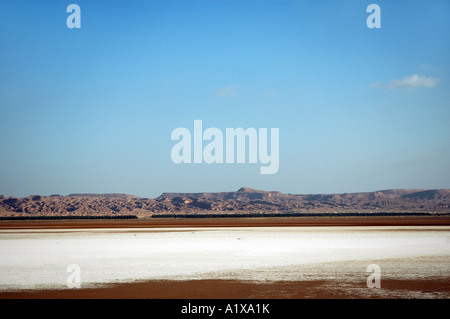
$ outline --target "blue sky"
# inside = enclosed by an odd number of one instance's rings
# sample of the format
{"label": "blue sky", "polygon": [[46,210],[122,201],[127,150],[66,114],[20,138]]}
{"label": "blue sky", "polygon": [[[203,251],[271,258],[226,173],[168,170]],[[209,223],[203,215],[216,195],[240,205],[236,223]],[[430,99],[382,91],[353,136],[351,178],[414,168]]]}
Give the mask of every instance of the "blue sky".
{"label": "blue sky", "polygon": [[[117,192],[153,198],[164,192],[231,191],[242,186],[293,193],[338,193],[371,191],[393,188],[450,188],[450,1],[258,1],[254,0],[154,1],[109,1],[2,1],[0,5],[0,194],[15,196],[62,194],[85,192],[106,193]],[[170,139],[172,130],[180,126],[193,130],[194,119],[202,119],[204,128],[280,128],[280,167],[276,175],[259,174],[260,164],[174,164],[169,155],[175,142]],[[366,8],[372,2],[381,7],[381,29],[368,29]],[[81,7],[81,29],[68,29],[66,8],[73,2]]]}

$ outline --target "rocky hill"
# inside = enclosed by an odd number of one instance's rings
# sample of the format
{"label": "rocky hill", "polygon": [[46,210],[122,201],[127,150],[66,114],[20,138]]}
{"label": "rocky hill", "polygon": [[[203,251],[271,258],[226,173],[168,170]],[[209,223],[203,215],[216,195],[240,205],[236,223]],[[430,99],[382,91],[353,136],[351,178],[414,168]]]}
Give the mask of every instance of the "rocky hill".
{"label": "rocky hill", "polygon": [[419,190],[397,189],[360,193],[328,194],[286,194],[275,191],[264,191],[243,187],[237,191],[229,192],[205,193],[164,193],[155,199],[143,198],[126,194],[71,194],[67,196],[55,195],[48,196],[32,195],[24,198],[8,197],[0,195],[0,216],[77,216],[127,215],[131,214],[143,217],[158,214],[199,214],[230,213],[234,214],[255,213],[280,213],[293,212],[300,213],[347,212],[427,212],[450,213],[450,189]]}

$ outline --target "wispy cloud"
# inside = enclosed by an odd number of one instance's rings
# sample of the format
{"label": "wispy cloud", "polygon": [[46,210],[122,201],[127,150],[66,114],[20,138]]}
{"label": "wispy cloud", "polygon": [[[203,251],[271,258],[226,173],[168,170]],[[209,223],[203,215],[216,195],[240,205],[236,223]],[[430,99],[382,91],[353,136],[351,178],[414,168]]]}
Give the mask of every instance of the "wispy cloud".
{"label": "wispy cloud", "polygon": [[438,65],[433,65],[425,63],[421,65],[420,68],[422,70],[429,73],[439,73],[443,71],[443,67]]}
{"label": "wispy cloud", "polygon": [[215,94],[216,96],[221,97],[229,98],[234,96],[238,94],[236,86],[227,86],[216,91]]}
{"label": "wispy cloud", "polygon": [[401,88],[412,88],[423,87],[432,88],[438,85],[440,79],[435,77],[428,77],[416,74],[407,76],[401,79],[394,79],[389,82],[385,84],[378,82],[372,84],[371,86],[375,87],[392,89]]}

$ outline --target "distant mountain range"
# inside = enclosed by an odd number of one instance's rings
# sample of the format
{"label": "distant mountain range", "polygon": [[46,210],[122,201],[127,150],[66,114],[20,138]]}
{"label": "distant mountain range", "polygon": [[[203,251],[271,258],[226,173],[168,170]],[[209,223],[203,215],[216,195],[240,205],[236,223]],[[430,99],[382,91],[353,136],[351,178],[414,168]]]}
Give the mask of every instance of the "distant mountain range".
{"label": "distant mountain range", "polygon": [[427,212],[450,213],[450,189],[417,190],[403,189],[396,189],[359,193],[327,194],[287,194],[276,191],[264,191],[243,187],[237,191],[210,193],[165,193],[154,199],[125,194],[71,194],[67,196],[54,195],[48,196],[33,195],[23,198],[8,197],[0,195],[0,217],[15,216],[68,216],[75,215],[94,216],[132,214],[141,217],[163,214],[208,214],[283,213],[366,212]]}

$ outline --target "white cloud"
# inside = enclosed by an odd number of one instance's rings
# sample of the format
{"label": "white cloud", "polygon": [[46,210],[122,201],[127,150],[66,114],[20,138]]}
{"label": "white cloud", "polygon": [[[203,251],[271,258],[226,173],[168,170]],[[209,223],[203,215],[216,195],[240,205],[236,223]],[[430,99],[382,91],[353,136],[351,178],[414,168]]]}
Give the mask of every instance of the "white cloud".
{"label": "white cloud", "polygon": [[440,80],[439,78],[422,76],[417,74],[413,74],[415,75],[406,76],[402,79],[396,79],[392,80],[387,84],[383,84],[379,82],[374,83],[370,86],[385,88],[393,89],[398,88],[410,88],[423,87],[432,88],[436,86]]}
{"label": "white cloud", "polygon": [[223,97],[227,98],[232,97],[236,95],[237,95],[237,91],[235,86],[228,86],[223,88],[222,88],[216,91],[215,94],[215,95],[219,97]]}
{"label": "white cloud", "polygon": [[403,87],[434,87],[438,84],[439,80],[438,78],[431,77],[427,77],[416,74],[413,75],[404,77],[403,79],[399,80],[392,80],[389,84],[390,88]]}

